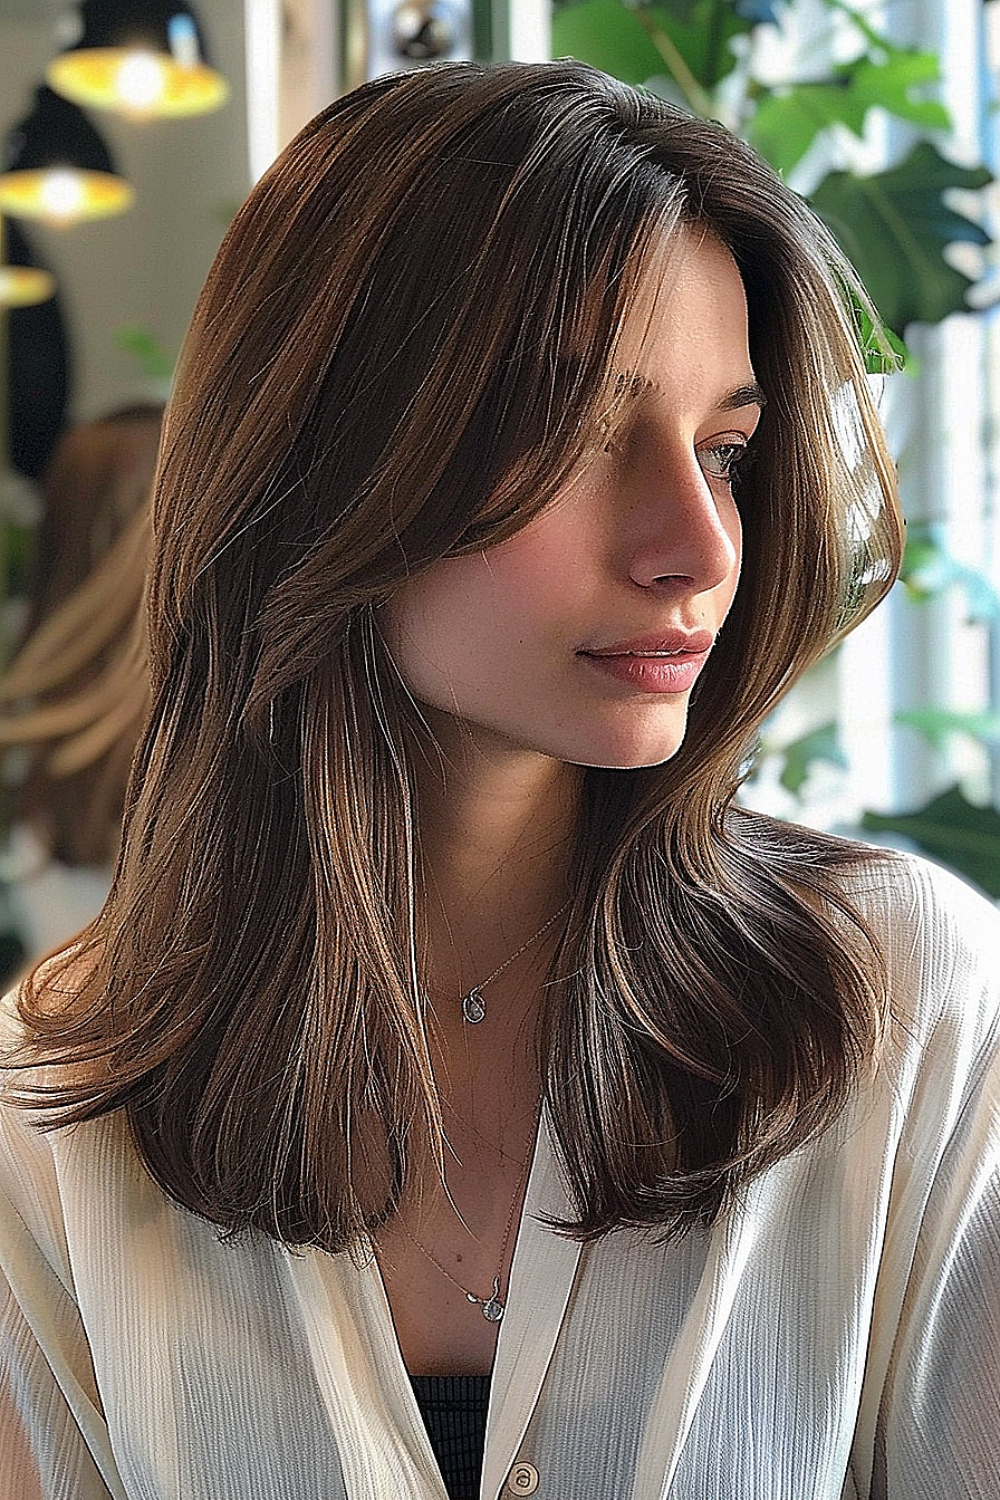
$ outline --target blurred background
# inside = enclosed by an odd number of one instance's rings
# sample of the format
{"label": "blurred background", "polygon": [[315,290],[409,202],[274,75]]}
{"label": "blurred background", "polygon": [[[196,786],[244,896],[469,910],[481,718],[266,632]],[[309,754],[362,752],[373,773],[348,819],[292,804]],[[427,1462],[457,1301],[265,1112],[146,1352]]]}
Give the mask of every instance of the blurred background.
{"label": "blurred background", "polygon": [[909,536],[904,576],[885,606],[801,685],[767,727],[745,791],[748,802],[783,817],[923,849],[1000,898],[1000,547],[996,500],[1000,457],[1000,188],[1000,0],[660,0],[239,0],[0,0],[0,653],[0,766],[0,965],[7,973],[87,920],[105,887],[116,840],[116,794],[142,705],[141,639],[134,621],[146,549],[145,504],[173,365],[199,290],[229,221],[253,182],[297,129],[331,98],[367,77],[452,56],[494,60],[572,55],[723,122],[751,140],[830,225],[859,270],[890,333],[886,343],[859,317],[859,331],[900,472]]}

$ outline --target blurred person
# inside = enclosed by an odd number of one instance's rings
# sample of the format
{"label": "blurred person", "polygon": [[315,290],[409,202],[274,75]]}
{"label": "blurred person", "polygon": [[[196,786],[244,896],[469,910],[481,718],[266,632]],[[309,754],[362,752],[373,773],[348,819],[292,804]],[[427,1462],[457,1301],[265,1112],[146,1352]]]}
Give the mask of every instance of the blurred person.
{"label": "blurred person", "polygon": [[149,548],[149,505],[162,419],[162,406],[138,403],[68,430],[59,442],[43,481],[43,511],[37,537],[24,639],[0,681],[0,746],[21,747],[22,755],[8,753],[3,790],[9,845],[5,861],[11,906],[30,957],[59,946],[95,916],[106,895],[119,844],[126,782],[148,696],[141,605]]}

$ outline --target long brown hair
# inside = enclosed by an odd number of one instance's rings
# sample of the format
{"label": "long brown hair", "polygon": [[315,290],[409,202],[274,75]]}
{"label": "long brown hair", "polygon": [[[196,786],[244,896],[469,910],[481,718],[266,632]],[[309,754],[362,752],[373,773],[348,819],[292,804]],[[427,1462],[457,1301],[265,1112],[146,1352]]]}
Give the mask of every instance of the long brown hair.
{"label": "long brown hair", "polygon": [[395,1161],[396,1193],[440,1156],[441,1128],[415,960],[420,932],[418,821],[412,766],[422,734],[379,630],[380,606],[422,565],[509,537],[554,496],[591,448],[616,336],[643,268],[681,224],[704,224],[731,249],[747,286],[754,367],[767,396],[755,463],[738,495],[745,527],[744,571],[736,604],[693,700],[686,742],[673,760],[653,770],[588,772],[579,830],[579,885],[538,1039],[547,1102],[577,1208],[568,1230],[586,1238],[629,1223],[669,1230],[712,1219],[749,1178],[827,1126],[876,1052],[886,1002],[877,946],[852,909],[841,868],[860,860],[851,846],[742,811],[733,802],[761,721],[793,681],[888,589],[898,563],[900,535],[892,472],[864,376],[851,307],[866,299],[829,235],[739,139],[575,63],[537,65],[447,65],[379,80],[335,102],[302,131],[253,192],[228,233],[197,308],[169,413],[157,493],[150,612],[153,705],[134,773],[124,846],[112,895],[82,949],[26,986],[20,1001],[33,1059],[74,1063],[54,1092],[18,1093],[64,1121],[124,1108],[143,1161],[170,1195],[231,1231],[254,1226],[287,1242],[349,1248],[391,1208],[367,1164],[372,1140]]}

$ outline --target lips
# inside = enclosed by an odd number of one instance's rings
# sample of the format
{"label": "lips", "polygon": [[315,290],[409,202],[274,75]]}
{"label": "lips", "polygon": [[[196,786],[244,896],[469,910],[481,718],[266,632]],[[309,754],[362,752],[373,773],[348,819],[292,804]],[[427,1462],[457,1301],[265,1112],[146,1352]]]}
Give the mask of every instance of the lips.
{"label": "lips", "polygon": [[711,648],[714,638],[712,632],[703,629],[692,631],[674,629],[616,642],[609,645],[581,648],[577,654],[599,659],[625,657],[662,659],[683,656],[704,656]]}
{"label": "lips", "polygon": [[675,629],[581,650],[576,654],[591,664],[606,680],[610,678],[629,693],[644,695],[684,695],[692,689],[708,657],[714,638],[709,630],[688,631]]}

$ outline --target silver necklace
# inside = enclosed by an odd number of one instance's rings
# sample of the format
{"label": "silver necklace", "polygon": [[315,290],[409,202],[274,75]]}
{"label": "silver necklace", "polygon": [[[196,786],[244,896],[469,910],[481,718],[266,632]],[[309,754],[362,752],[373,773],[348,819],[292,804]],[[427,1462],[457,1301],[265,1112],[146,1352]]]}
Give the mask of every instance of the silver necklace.
{"label": "silver necklace", "polygon": [[544,934],[567,909],[571,901],[567,900],[539,929],[484,980],[471,987],[461,998],[461,1009],[464,1020],[471,1025],[478,1025],[484,1020],[487,1012],[486,1003],[482,991],[497,978],[518,958]]}
{"label": "silver necklace", "polygon": [[462,1285],[440,1261],[407,1229],[406,1234],[421,1254],[463,1294],[468,1302],[479,1307],[484,1318],[491,1323],[499,1323],[503,1317],[506,1309],[506,1302],[501,1296],[501,1276],[512,1229],[516,1207],[527,1177],[533,1155],[530,1151],[522,1164],[522,1169],[512,1197],[500,1251],[498,1270],[493,1280],[491,1292],[487,1297],[480,1297]]}

